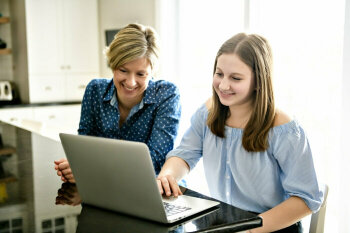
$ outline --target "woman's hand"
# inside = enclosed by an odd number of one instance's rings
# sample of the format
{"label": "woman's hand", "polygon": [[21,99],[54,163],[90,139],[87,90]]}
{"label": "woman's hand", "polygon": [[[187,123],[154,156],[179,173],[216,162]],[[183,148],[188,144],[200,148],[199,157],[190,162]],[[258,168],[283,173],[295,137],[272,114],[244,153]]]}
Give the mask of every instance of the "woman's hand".
{"label": "woman's hand", "polygon": [[157,182],[159,190],[162,195],[171,196],[172,194],[175,198],[176,197],[183,194],[182,193],[179,186],[178,185],[176,179],[171,175],[163,175],[165,176],[159,175],[157,178]]}
{"label": "woman's hand", "polygon": [[64,158],[59,160],[54,161],[55,165],[55,170],[57,170],[57,175],[60,176],[62,181],[65,182],[75,183],[75,180],[69,164],[67,160],[67,159]]}

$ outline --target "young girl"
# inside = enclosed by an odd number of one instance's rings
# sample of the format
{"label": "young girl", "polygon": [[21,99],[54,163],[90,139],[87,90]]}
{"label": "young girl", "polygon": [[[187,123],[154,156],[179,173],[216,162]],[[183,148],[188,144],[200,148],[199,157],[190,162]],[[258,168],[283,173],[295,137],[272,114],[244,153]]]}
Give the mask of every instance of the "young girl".
{"label": "young girl", "polygon": [[305,132],[298,122],[292,119],[281,111],[275,109],[272,82],[272,55],[270,46],[264,38],[258,35],[248,35],[241,33],[231,38],[222,45],[215,58],[213,81],[213,97],[198,109],[191,119],[191,126],[183,137],[180,146],[168,153],[166,161],[157,179],[161,194],[178,196],[182,194],[176,182],[194,168],[199,159],[203,156],[203,163],[207,181],[212,197],[248,211],[259,213],[263,218],[263,227],[254,229],[249,232],[302,232],[301,225],[298,221],[305,216],[318,210],[322,202],[323,194],[320,190],[313,163],[312,154]]}

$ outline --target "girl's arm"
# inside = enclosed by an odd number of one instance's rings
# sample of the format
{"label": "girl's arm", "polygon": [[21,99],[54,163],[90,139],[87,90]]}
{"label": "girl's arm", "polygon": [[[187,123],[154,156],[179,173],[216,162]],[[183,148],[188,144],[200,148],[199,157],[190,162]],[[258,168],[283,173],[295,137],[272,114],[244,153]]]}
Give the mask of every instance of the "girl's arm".
{"label": "girl's arm", "polygon": [[269,210],[259,215],[263,218],[263,227],[258,228],[247,231],[250,233],[254,233],[271,232],[285,228],[297,222],[306,216],[312,213],[311,211],[305,203],[300,197],[292,196],[280,204]]}
{"label": "girl's arm", "polygon": [[157,178],[158,187],[161,194],[166,194],[164,195],[169,196],[172,194],[176,197],[179,195],[183,195],[179,187],[177,182],[190,171],[190,169],[187,163],[182,159],[178,157],[171,157],[165,162]]}

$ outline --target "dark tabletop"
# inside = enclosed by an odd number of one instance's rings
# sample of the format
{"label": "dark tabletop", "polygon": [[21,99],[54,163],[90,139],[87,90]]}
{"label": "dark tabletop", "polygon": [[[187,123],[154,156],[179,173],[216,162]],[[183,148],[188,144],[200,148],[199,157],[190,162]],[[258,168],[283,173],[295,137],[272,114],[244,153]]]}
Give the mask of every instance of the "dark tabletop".
{"label": "dark tabletop", "polygon": [[[0,145],[0,232],[69,232],[145,232],[149,233],[166,232],[236,232],[260,226],[262,221],[256,215],[221,202],[219,206],[211,209],[207,212],[198,214],[172,225],[162,224],[102,209],[82,203],[76,185],[61,182],[54,169],[54,160],[64,157],[63,148],[59,142],[19,128],[0,122],[0,134],[2,139]],[[184,194],[199,197],[211,199],[190,189],[183,188]]]}

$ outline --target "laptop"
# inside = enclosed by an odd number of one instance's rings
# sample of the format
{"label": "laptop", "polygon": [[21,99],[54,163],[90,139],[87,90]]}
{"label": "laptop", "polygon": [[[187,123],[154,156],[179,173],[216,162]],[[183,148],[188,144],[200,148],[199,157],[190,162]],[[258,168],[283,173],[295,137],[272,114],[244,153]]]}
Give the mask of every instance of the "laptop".
{"label": "laptop", "polygon": [[221,203],[215,201],[184,195],[177,197],[165,197],[160,194],[156,180],[156,176],[151,159],[148,147],[145,143],[105,138],[89,136],[76,135],[60,133],[59,135],[66,155],[71,167],[81,199],[84,203],[130,215],[146,219],[163,223],[173,223],[196,214],[212,208]]}

